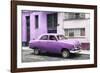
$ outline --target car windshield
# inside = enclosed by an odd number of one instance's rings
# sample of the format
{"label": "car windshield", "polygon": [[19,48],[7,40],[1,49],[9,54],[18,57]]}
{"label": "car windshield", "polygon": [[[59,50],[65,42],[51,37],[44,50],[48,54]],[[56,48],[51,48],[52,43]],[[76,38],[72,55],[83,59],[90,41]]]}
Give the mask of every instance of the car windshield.
{"label": "car windshield", "polygon": [[63,35],[57,35],[57,39],[60,40],[68,39]]}

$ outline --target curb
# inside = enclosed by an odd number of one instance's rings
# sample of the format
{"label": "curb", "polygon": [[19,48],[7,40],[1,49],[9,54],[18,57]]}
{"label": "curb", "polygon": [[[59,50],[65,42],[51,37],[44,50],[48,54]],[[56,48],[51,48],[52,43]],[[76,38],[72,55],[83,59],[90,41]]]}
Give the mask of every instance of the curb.
{"label": "curb", "polygon": [[82,50],[78,53],[83,54],[90,54],[90,51],[88,50]]}
{"label": "curb", "polygon": [[[88,50],[82,50],[78,53],[83,54],[90,54],[90,51]],[[22,50],[33,50],[28,47],[23,47]]]}

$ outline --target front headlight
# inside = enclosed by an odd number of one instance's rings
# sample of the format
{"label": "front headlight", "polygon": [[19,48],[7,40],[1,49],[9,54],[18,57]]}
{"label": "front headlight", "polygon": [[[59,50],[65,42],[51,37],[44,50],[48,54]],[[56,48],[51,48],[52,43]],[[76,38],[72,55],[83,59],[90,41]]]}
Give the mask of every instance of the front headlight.
{"label": "front headlight", "polygon": [[77,49],[77,47],[78,46],[74,45],[74,49]]}
{"label": "front headlight", "polygon": [[80,49],[82,47],[79,45],[74,45],[74,49]]}

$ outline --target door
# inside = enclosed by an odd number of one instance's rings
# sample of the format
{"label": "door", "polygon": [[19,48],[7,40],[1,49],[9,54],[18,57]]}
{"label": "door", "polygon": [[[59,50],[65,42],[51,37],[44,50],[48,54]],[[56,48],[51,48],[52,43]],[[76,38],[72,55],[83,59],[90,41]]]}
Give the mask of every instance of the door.
{"label": "door", "polygon": [[39,40],[38,46],[42,52],[47,52],[48,50],[48,44],[47,46],[48,39],[48,35],[45,35],[41,36],[41,38]]}
{"label": "door", "polygon": [[27,39],[26,46],[28,46],[30,39],[30,16],[26,16],[26,32],[27,30],[26,34],[28,35],[26,35]]}
{"label": "door", "polygon": [[50,33],[57,33],[57,13],[53,13],[51,14],[47,14],[47,32]]}
{"label": "door", "polygon": [[58,40],[57,42],[57,38],[53,35],[49,35],[49,39],[47,43],[49,50],[49,52],[54,53],[58,53],[60,49],[60,46]]}

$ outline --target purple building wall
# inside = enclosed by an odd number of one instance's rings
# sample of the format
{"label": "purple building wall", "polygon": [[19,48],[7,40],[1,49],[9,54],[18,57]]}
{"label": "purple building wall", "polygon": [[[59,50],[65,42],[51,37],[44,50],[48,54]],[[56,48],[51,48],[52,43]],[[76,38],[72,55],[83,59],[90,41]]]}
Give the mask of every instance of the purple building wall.
{"label": "purple building wall", "polygon": [[[44,33],[47,33],[47,19],[46,21],[47,18],[46,13],[42,12],[34,12],[30,14],[30,40],[38,38],[38,36]],[[36,27],[35,29],[35,15],[38,15],[39,18],[38,21],[39,19],[38,24],[39,24],[37,29]]]}
{"label": "purple building wall", "polygon": [[25,42],[27,41],[27,36],[25,35],[27,35],[26,31],[27,33],[26,26],[26,16],[29,16],[29,13],[22,12],[22,41]]}
{"label": "purple building wall", "polygon": [[[30,38],[29,36],[30,40],[35,39],[39,38],[37,37],[44,33],[47,33],[47,14],[50,14],[54,12],[37,12],[27,11],[23,11],[22,14],[22,43],[24,43],[24,45],[27,41],[27,29],[26,20],[26,16],[30,16]],[[35,15],[38,15],[38,28],[35,28]]]}

